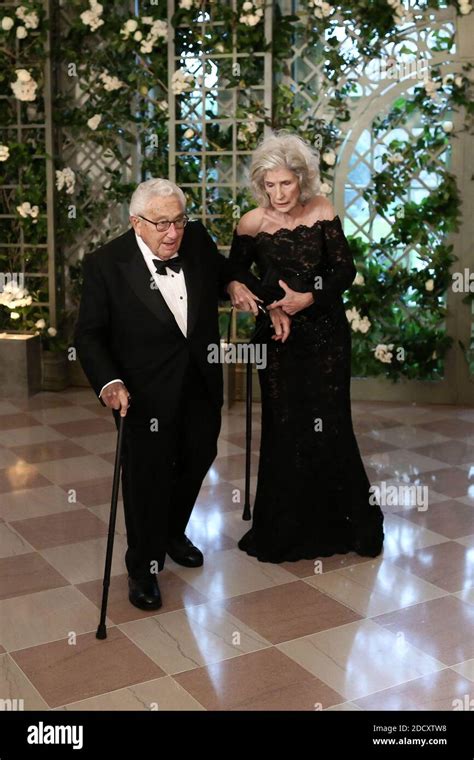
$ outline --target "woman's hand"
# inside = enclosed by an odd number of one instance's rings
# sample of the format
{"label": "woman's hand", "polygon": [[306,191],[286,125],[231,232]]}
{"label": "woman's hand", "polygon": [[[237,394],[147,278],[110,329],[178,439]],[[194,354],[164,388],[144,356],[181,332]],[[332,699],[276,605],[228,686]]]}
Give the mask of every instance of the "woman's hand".
{"label": "woman's hand", "polygon": [[251,311],[256,317],[258,313],[258,308],[257,303],[263,301],[249,290],[246,285],[236,280],[232,280],[227,286],[227,291],[230,296],[233,307],[241,311]]}
{"label": "woman's hand", "polygon": [[283,280],[279,280],[279,285],[285,292],[285,296],[281,300],[273,302],[266,307],[269,310],[280,308],[288,315],[292,316],[298,312],[306,308],[314,303],[314,297],[310,292],[302,293],[292,290]]}
{"label": "woman's hand", "polygon": [[275,333],[272,337],[272,340],[278,341],[279,339],[284,344],[290,333],[291,321],[290,317],[279,308],[274,308],[269,314]]}

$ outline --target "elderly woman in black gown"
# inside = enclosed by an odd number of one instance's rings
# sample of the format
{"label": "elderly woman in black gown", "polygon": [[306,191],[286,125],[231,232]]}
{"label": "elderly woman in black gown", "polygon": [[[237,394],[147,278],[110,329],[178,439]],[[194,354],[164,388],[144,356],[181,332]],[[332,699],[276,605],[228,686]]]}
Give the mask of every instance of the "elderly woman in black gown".
{"label": "elderly woman in black gown", "polygon": [[[296,135],[280,133],[266,137],[253,154],[250,183],[259,206],[242,216],[234,233],[230,254],[233,277],[247,287],[232,283],[229,292],[234,306],[255,311],[255,300],[261,300],[269,310],[284,311],[292,321],[289,335],[274,336],[270,326],[261,339],[267,343],[267,366],[259,371],[262,401],[262,424],[259,468],[252,527],[239,542],[239,548],[262,561],[279,562],[318,558],[351,551],[374,557],[381,553],[384,537],[382,512],[373,499],[352,427],[350,393],[351,335],[341,294],[350,286],[357,272],[339,219],[329,201],[319,194],[319,155]],[[255,264],[258,278],[249,269]]]}

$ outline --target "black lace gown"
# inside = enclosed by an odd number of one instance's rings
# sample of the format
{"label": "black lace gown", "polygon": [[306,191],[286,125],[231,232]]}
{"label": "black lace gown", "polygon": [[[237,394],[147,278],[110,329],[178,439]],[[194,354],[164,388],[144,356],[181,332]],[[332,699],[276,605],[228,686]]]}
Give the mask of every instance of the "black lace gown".
{"label": "black lace gown", "polygon": [[[300,225],[292,230],[281,229],[274,233],[260,232],[255,237],[234,233],[230,255],[233,277],[246,284],[267,303],[285,296],[277,281],[282,278],[292,289],[302,292],[312,291],[316,302],[292,317],[291,333],[285,344],[271,340],[273,330],[263,324],[259,340],[267,345],[267,366],[259,371],[262,402],[262,428],[258,480],[251,528],[239,542],[239,548],[262,561],[275,563],[330,556],[354,551],[363,556],[376,556],[381,552],[384,538],[382,512],[369,491],[370,487],[353,430],[350,399],[351,334],[341,295],[353,282],[356,269],[338,216],[331,220],[320,221],[311,226]],[[258,278],[249,270],[255,262]]]}

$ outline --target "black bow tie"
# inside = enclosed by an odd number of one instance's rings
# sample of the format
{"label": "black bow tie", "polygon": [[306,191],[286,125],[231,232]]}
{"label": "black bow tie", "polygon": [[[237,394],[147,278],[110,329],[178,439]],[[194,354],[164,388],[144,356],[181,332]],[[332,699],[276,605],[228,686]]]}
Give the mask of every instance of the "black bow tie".
{"label": "black bow tie", "polygon": [[180,271],[182,267],[182,262],[179,256],[175,257],[166,261],[154,259],[153,262],[157,272],[160,275],[167,275],[166,267],[171,269],[176,272]]}

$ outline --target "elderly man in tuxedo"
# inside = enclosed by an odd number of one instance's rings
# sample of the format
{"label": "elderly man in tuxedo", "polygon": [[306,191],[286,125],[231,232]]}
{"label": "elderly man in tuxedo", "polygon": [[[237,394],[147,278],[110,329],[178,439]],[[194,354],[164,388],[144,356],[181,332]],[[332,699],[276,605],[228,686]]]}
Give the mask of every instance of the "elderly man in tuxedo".
{"label": "elderly man in tuxedo", "polygon": [[[181,566],[197,567],[203,564],[203,555],[184,533],[205,475],[216,455],[223,399],[222,367],[207,361],[209,344],[219,344],[218,299],[230,296],[235,307],[256,312],[258,296],[241,283],[230,281],[227,259],[220,253],[201,221],[187,222],[184,192],[168,180],[154,179],[141,183],[132,195],[130,206],[131,229],[83,259],[84,282],[75,334],[75,343],[83,369],[103,405],[112,409],[117,427],[121,415],[125,417],[122,461],[122,487],[128,546],[125,559],[128,572],[130,602],[141,609],[152,610],[161,607],[162,601],[156,573],[163,569],[166,553]],[[276,340],[285,340],[289,330],[289,317],[278,311],[271,314]]]}

